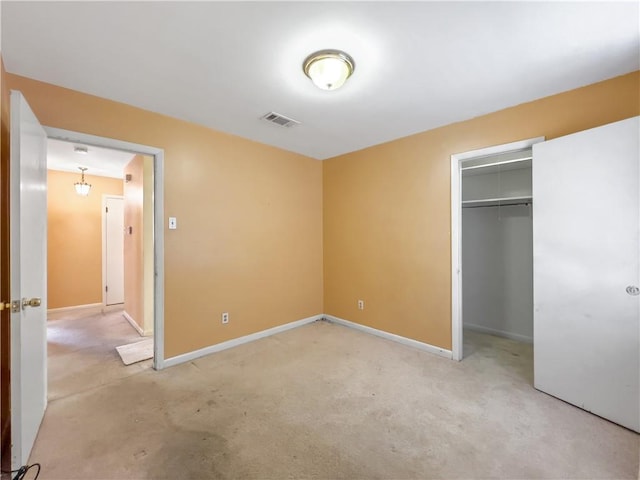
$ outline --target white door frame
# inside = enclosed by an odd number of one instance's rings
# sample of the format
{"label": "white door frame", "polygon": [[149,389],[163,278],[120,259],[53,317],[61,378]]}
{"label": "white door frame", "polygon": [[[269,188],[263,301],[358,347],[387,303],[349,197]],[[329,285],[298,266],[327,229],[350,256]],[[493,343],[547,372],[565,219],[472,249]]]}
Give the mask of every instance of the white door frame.
{"label": "white door frame", "polygon": [[452,317],[451,322],[452,330],[452,359],[458,361],[462,360],[463,352],[463,327],[462,302],[461,251],[462,239],[461,235],[462,225],[461,219],[462,215],[461,204],[461,168],[463,162],[480,157],[499,154],[526,149],[537,143],[544,141],[546,137],[537,137],[529,139],[451,155],[451,267]]}
{"label": "white door frame", "polygon": [[106,213],[107,199],[120,199],[124,200],[124,196],[120,195],[104,194],[102,196],[102,306],[107,307],[107,298],[106,291],[107,279],[106,238],[107,234],[106,223],[107,222]]}
{"label": "white door frame", "polygon": [[154,227],[154,355],[153,369],[160,370],[164,368],[164,219],[164,150],[155,147],[61,129],[45,126],[44,127],[48,137],[65,141],[130,152],[136,154],[152,155],[153,159],[154,184],[153,189]]}

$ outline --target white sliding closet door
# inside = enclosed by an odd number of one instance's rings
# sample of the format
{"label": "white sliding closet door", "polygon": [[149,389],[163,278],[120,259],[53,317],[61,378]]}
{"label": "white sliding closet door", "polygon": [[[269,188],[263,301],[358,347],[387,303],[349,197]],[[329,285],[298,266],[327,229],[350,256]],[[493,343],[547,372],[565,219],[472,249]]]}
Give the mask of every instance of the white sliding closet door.
{"label": "white sliding closet door", "polygon": [[640,431],[640,302],[635,290],[640,284],[640,218],[639,117],[629,119],[534,145],[533,152],[534,311],[534,382],[536,388],[633,430]]}

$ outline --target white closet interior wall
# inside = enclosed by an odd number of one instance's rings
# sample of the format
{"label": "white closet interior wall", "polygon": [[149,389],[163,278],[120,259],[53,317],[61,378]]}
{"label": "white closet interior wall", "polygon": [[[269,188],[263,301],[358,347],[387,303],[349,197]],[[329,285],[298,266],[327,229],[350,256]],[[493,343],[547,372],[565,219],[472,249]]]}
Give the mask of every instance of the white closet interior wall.
{"label": "white closet interior wall", "polygon": [[[498,206],[485,206],[462,209],[462,275],[463,321],[464,327],[532,343],[533,335],[533,267],[532,222],[530,205],[502,205]],[[531,161],[463,171],[462,186],[462,201],[513,197],[531,197]]]}
{"label": "white closet interior wall", "polygon": [[531,196],[531,167],[526,168],[512,169],[498,172],[480,173],[480,169],[471,171],[470,173],[463,172],[462,189],[462,201],[510,197],[520,197]]}

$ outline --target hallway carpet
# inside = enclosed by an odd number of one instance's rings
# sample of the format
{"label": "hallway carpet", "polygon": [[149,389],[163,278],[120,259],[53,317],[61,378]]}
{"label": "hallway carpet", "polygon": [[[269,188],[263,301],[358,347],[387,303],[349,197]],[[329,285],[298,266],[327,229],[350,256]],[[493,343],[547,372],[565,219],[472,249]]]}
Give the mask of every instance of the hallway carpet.
{"label": "hallway carpet", "polygon": [[40,479],[314,479],[543,478],[635,478],[638,473],[639,435],[532,389],[532,346],[465,331],[466,359],[458,363],[338,325],[321,321],[158,372],[148,369],[51,401],[30,460],[43,464]]}
{"label": "hallway carpet", "polygon": [[63,312],[49,313],[47,325],[48,362],[48,398],[50,403],[54,400],[98,387],[151,368],[152,359],[125,367],[116,350],[117,346],[144,340],[123,316],[121,308],[104,313],[99,309],[81,309]]}

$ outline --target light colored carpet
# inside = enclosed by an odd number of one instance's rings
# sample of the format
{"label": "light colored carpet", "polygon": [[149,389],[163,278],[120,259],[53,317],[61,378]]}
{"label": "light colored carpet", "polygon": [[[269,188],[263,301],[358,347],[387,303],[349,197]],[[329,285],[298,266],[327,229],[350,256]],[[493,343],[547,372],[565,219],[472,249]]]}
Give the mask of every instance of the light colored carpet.
{"label": "light colored carpet", "polygon": [[129,365],[153,358],[154,351],[154,345],[153,338],[148,338],[141,341],[119,346],[115,348],[125,365]]}
{"label": "light colored carpet", "polygon": [[115,349],[116,346],[134,342],[142,339],[139,334],[122,315],[122,310],[114,310],[106,313],[93,309],[50,313],[47,328],[48,354],[48,402],[87,390],[93,389],[150,368],[153,360],[144,361],[125,367]]}
{"label": "light colored carpet", "polygon": [[474,479],[479,478],[634,479],[638,472],[639,435],[533,389],[532,384],[532,346],[475,333],[465,334],[467,356],[458,363],[335,324],[317,322],[158,372],[148,369],[50,402],[30,460],[44,466],[39,480],[56,479]]}

